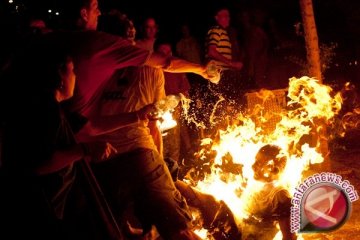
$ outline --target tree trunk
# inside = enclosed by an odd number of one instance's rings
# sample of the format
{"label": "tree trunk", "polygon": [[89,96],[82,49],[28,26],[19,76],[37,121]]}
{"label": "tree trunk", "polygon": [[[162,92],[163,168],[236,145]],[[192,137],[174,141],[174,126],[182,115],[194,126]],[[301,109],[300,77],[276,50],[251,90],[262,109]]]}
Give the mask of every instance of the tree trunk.
{"label": "tree trunk", "polygon": [[303,23],[305,41],[307,54],[307,60],[309,68],[308,71],[309,76],[319,80],[320,83],[322,83],[321,67],[320,58],[320,52],[318,43],[318,39],[317,30],[315,22],[313,9],[312,0],[300,0],[300,5]]}
{"label": "tree trunk", "polygon": [[[319,48],[317,30],[315,22],[312,0],[300,0],[300,5],[303,23],[304,34],[307,54],[307,60],[309,69],[307,69],[309,76],[316,79],[321,83],[322,83],[321,63],[320,58],[320,52]],[[328,138],[327,127],[325,123],[319,122],[317,128],[318,128],[317,133],[313,136],[318,143],[317,150],[319,152],[324,156],[324,162],[319,167],[324,171],[331,171],[331,164],[329,156],[329,151],[327,139]]]}

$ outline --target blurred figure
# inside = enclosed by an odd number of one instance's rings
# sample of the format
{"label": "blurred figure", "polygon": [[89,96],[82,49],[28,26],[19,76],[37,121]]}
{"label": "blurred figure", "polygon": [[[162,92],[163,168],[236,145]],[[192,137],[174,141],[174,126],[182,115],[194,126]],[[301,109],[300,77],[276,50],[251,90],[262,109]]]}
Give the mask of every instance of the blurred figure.
{"label": "blurred figure", "polygon": [[116,9],[112,9],[106,14],[101,15],[99,21],[99,29],[102,31],[116,35],[122,36],[126,36],[126,39],[131,41],[131,44],[134,45],[136,44],[135,40],[136,34],[136,30],[133,22],[129,19],[127,15],[123,13]]}
{"label": "blurred figure", "polygon": [[176,47],[176,53],[179,57],[191,62],[200,64],[202,62],[201,59],[201,49],[199,44],[197,40],[193,35],[192,37],[189,26],[190,25],[184,24],[181,27],[181,31],[182,35],[181,39],[177,42]]}
{"label": "blurred figure", "polygon": [[206,61],[212,63],[214,66],[215,71],[220,68],[221,72],[221,76],[219,84],[216,86],[211,86],[213,96],[207,103],[205,107],[209,109],[206,110],[209,116],[215,116],[216,120],[212,120],[211,127],[215,127],[213,129],[207,128],[206,130],[211,134],[215,133],[217,128],[222,127],[226,127],[228,117],[232,118],[231,114],[236,115],[240,110],[243,88],[241,80],[241,70],[243,66],[242,62],[233,60],[233,47],[229,36],[228,29],[230,25],[230,12],[226,5],[220,4],[220,6],[216,6],[214,13],[214,17],[216,21],[215,25],[208,30],[206,41]]}
{"label": "blurred figure", "polygon": [[245,69],[244,78],[247,78],[250,84],[252,84],[253,88],[269,88],[266,78],[267,72],[268,59],[269,43],[269,39],[266,33],[262,27],[264,21],[264,17],[262,11],[256,11],[253,13],[244,11],[242,14],[243,37],[243,43],[245,55]]}
{"label": "blurred figure", "polygon": [[31,32],[35,33],[39,33],[44,34],[51,32],[52,30],[46,26],[46,24],[44,20],[36,18],[32,19],[31,19],[29,23],[29,26],[31,30]]}
{"label": "blurred figure", "polygon": [[[173,118],[177,123],[177,126],[167,131],[165,136],[163,136],[164,150],[164,158],[170,158],[178,162],[182,160],[181,158],[180,160],[181,152],[188,153],[191,151],[191,146],[190,139],[187,127],[184,123],[181,117],[182,111],[181,101],[178,106],[174,110],[172,114]],[[164,72],[165,82],[165,91],[166,95],[178,95],[182,94],[188,98],[189,96],[190,85],[185,73],[172,73]],[[159,39],[155,43],[155,51],[162,53],[167,56],[172,56],[172,50],[171,43],[168,41]]]}
{"label": "blurred figure", "polygon": [[143,26],[143,30],[144,34],[143,38],[137,41],[136,40],[136,45],[141,48],[144,49],[151,51],[153,51],[154,42],[155,42],[157,36],[158,30],[158,26],[154,18],[150,17],[145,20]]}
{"label": "blurred figure", "polygon": [[[83,175],[84,158],[99,159],[110,155],[113,149],[106,143],[94,143],[78,143],[75,139],[75,133],[84,134],[90,126],[95,126],[97,131],[92,131],[93,135],[110,129],[115,125],[105,125],[105,130],[95,119],[89,120],[78,114],[70,114],[63,109],[61,104],[73,96],[76,78],[72,59],[63,48],[41,41],[34,44],[29,45],[25,52],[15,58],[9,71],[7,81],[3,83],[2,104],[2,110],[4,115],[4,161],[1,170],[2,181],[1,190],[6,192],[6,198],[1,198],[1,217],[5,216],[6,228],[1,230],[1,234],[10,230],[12,238],[31,237],[38,239],[69,239],[83,237],[90,239],[97,239],[100,233],[99,228],[91,228],[91,224],[100,220],[98,213],[92,204],[94,200],[90,193],[92,187]],[[18,94],[18,103],[6,104],[10,96],[7,91],[12,92],[15,88]],[[25,105],[31,113],[31,117],[24,118],[24,114],[21,110]]]}
{"label": "blurred figure", "polygon": [[232,60],[232,48],[229,36],[227,30],[230,24],[230,14],[228,9],[224,6],[219,6],[221,7],[216,8],[215,15],[216,25],[210,28],[207,34],[206,47],[206,57],[207,61],[215,60],[217,65],[221,66],[224,69],[233,69],[240,70],[243,66],[242,62],[237,62]]}

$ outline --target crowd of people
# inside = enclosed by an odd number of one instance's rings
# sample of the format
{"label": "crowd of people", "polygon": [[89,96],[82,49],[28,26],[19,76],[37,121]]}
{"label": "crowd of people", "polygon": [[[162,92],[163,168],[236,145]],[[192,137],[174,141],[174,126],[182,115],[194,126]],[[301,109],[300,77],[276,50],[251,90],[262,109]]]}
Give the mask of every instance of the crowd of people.
{"label": "crowd of people", "polygon": [[[61,29],[49,29],[42,19],[33,19],[29,24],[29,31],[22,47],[8,54],[1,63],[1,160],[0,173],[1,195],[0,204],[2,223],[0,229],[0,239],[131,239],[137,238],[148,239],[155,232],[163,239],[201,239],[194,232],[190,207],[198,208],[206,216],[212,216],[208,221],[210,226],[215,214],[209,214],[204,207],[212,203],[213,210],[222,208],[216,200],[192,189],[176,177],[176,165],[180,165],[185,153],[191,152],[193,143],[191,131],[182,119],[182,107],[178,104],[173,113],[178,125],[163,135],[157,124],[156,103],[170,95],[179,95],[194,98],[192,90],[196,83],[210,85],[206,92],[220,94],[228,101],[239,104],[245,87],[243,79],[250,79],[253,88],[266,87],[266,64],[269,42],[264,30],[252,21],[246,12],[242,17],[244,24],[244,49],[242,53],[236,30],[230,27],[230,11],[224,6],[218,7],[213,13],[215,24],[207,33],[204,55],[197,39],[192,36],[189,25],[182,25],[182,37],[175,45],[167,38],[158,34],[158,26],[154,18],[145,19],[143,27],[144,35],[140,40],[133,22],[125,13],[115,10],[101,15],[97,0],[72,0],[64,9],[65,20]],[[296,239],[285,226],[283,239]],[[241,237],[241,232],[236,230],[235,236]]]}

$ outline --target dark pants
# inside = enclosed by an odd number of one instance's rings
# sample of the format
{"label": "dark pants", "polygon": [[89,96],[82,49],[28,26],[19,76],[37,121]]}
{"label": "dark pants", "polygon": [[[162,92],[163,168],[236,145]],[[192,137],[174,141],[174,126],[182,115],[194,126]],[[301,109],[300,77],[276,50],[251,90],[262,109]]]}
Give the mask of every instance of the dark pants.
{"label": "dark pants", "polygon": [[186,229],[190,226],[191,216],[187,205],[184,199],[176,189],[168,169],[162,157],[154,150],[140,148],[130,152],[121,154],[107,161],[94,165],[94,172],[116,216],[120,219],[129,203],[133,201],[136,214],[145,229],[153,224],[156,226],[161,236],[165,239],[171,239],[173,234]]}

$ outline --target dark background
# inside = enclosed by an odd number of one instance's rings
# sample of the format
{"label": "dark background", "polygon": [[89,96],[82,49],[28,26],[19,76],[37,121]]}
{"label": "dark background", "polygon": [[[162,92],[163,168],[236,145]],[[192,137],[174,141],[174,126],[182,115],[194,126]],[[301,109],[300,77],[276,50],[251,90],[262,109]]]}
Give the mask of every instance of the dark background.
{"label": "dark background", "polygon": [[[253,9],[258,9],[262,11],[267,20],[274,20],[284,39],[303,41],[302,37],[296,36],[294,25],[301,22],[301,14],[298,0],[177,0],[151,0],[143,1],[135,0],[99,0],[100,8],[104,15],[112,8],[116,8],[125,13],[133,20],[140,36],[140,26],[145,17],[152,16],[158,21],[161,35],[166,35],[175,42],[180,38],[180,23],[188,22],[194,35],[203,43],[208,28],[214,24],[213,7],[221,3],[226,3],[231,12],[231,21],[233,26],[239,26],[239,14],[242,10]],[[351,67],[352,81],[359,82],[360,29],[360,1],[348,0],[313,0],[314,11],[320,44],[337,43],[336,52],[329,74],[336,74],[341,70],[345,75],[350,71],[346,68]],[[44,19],[50,28],[57,28],[63,17],[61,9],[61,0],[13,0],[13,4],[7,0],[1,0],[0,11],[0,28],[4,34],[20,31],[30,17],[39,17]],[[50,8],[53,13],[47,13]]]}
{"label": "dark background", "polygon": [[[273,18],[281,28],[288,31],[291,30],[295,22],[301,21],[301,17],[298,0],[221,0],[217,1],[211,0],[181,0],[177,1],[155,0],[130,0],[126,1],[122,0],[99,0],[101,11],[105,12],[112,8],[116,8],[126,13],[139,25],[146,16],[154,16],[157,20],[160,26],[161,30],[166,31],[178,26],[181,22],[186,21],[190,22],[193,28],[195,33],[200,34],[204,32],[207,27],[213,23],[212,7],[219,2],[227,4],[232,12],[233,21],[238,11],[249,8],[257,8],[265,10],[269,17]],[[316,21],[320,38],[320,41],[358,41],[360,34],[360,1],[346,0],[313,0]],[[1,0],[0,13],[2,16],[10,12],[14,12],[17,5],[17,11],[23,15],[29,16],[33,15],[43,17],[51,24],[55,25],[57,20],[61,17],[60,0],[14,0],[10,5],[8,0]],[[47,9],[53,9],[52,14],[47,13]],[[57,10],[60,14],[59,16],[54,15]]]}

